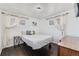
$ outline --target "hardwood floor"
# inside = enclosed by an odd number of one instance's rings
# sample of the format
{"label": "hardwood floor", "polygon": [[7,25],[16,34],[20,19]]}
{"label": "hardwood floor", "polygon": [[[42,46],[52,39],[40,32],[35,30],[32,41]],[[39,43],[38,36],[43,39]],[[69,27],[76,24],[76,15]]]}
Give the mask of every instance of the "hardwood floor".
{"label": "hardwood floor", "polygon": [[21,45],[14,47],[16,48],[12,47],[6,48],[2,50],[1,56],[48,56],[53,55],[53,53],[50,49],[46,48],[47,46],[37,50],[34,50],[30,47],[25,44],[23,44]]}

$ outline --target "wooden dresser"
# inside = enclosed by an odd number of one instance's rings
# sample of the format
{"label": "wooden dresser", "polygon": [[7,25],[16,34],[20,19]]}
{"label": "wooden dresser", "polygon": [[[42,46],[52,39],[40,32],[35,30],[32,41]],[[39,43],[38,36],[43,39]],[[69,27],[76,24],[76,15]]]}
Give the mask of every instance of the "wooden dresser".
{"label": "wooden dresser", "polygon": [[59,45],[58,50],[58,55],[61,56],[79,56],[79,45],[78,41],[79,43],[79,38],[77,37],[72,37],[66,36],[68,37],[63,38],[59,44],[57,45]]}
{"label": "wooden dresser", "polygon": [[59,46],[59,48],[58,55],[61,56],[79,56],[79,51],[73,50],[65,47]]}

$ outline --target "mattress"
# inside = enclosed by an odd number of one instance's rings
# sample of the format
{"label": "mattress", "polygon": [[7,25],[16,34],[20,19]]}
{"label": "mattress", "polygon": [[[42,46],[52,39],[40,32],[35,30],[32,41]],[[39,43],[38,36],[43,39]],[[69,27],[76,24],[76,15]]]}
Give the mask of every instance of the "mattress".
{"label": "mattress", "polygon": [[48,44],[53,42],[53,37],[50,35],[38,34],[36,35],[22,35],[22,40],[29,46],[33,48],[31,49],[39,49]]}

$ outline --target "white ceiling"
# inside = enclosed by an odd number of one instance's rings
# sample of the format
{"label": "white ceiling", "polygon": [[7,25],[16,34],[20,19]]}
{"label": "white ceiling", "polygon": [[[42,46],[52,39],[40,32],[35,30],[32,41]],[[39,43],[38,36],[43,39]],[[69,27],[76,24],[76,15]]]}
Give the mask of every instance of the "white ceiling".
{"label": "white ceiling", "polygon": [[[22,14],[27,16],[39,18],[48,17],[46,16],[52,15],[65,11],[73,8],[74,6],[74,4],[68,3],[0,3],[0,9],[9,11]],[[42,9],[37,9],[37,7],[40,7]]]}

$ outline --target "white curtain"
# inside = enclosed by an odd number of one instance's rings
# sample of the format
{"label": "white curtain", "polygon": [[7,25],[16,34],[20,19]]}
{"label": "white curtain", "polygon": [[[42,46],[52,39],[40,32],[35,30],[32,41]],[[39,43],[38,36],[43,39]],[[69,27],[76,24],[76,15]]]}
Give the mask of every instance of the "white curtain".
{"label": "white curtain", "polygon": [[[18,35],[20,35],[19,30],[19,29],[16,25],[18,24],[15,24],[19,21],[14,22],[13,25],[11,25],[12,23],[11,22],[13,22],[15,20],[13,19],[20,20],[18,19],[17,18],[12,16],[8,16],[4,14],[1,14],[0,12],[0,54],[2,50],[2,49],[8,47],[15,45],[13,43],[13,36]],[[10,24],[11,26],[8,25]],[[10,23],[10,19],[11,21]],[[13,26],[14,26],[14,27],[13,28]]]}
{"label": "white curtain", "polygon": [[1,34],[2,33],[1,30],[2,32],[1,25],[1,12],[0,15],[0,54],[2,50],[2,45]]}
{"label": "white curtain", "polygon": [[19,20],[20,19],[14,16],[7,15],[3,16],[6,18],[2,20],[7,20],[3,22],[5,22],[5,29],[4,38],[5,36],[4,41],[4,45],[3,43],[5,49],[6,46],[7,47],[13,46],[14,45],[13,40],[14,35],[15,36],[19,36],[20,34],[20,30],[18,24]]}
{"label": "white curtain", "polygon": [[3,47],[3,31],[4,31],[3,27],[3,23],[1,11],[0,12],[0,54],[1,54]]}
{"label": "white curtain", "polygon": [[54,21],[55,23],[55,27],[62,32],[62,36],[66,35],[65,34],[66,26],[67,15],[63,16],[64,15],[57,17]]}

